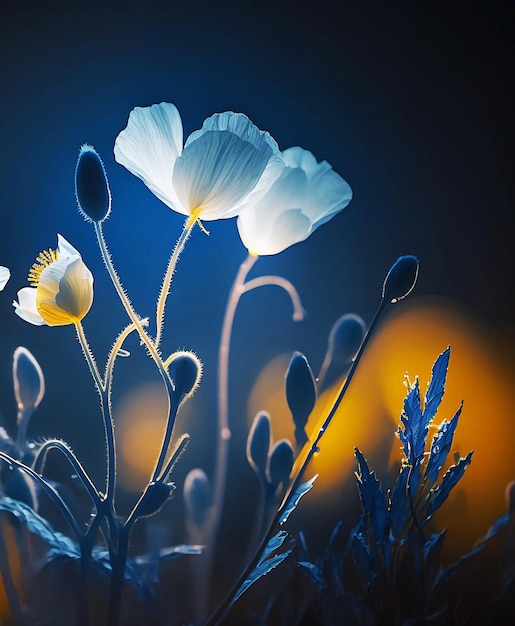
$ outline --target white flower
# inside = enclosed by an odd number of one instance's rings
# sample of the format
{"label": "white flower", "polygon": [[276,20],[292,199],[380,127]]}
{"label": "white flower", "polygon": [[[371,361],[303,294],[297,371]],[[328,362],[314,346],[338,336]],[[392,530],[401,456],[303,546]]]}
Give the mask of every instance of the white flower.
{"label": "white flower", "polygon": [[82,260],[80,253],[62,236],[58,235],[58,251],[48,250],[41,253],[29,273],[29,281],[35,286],[22,288],[18,293],[18,302],[14,301],[13,305],[18,316],[34,325],[43,325],[56,326],[72,324],[76,324],[81,321],[88,312],[92,304],[93,298],[93,276]]}
{"label": "white flower", "polygon": [[0,267],[0,291],[2,291],[5,287],[10,277],[10,271],[7,267],[1,266]]}
{"label": "white flower", "polygon": [[241,239],[251,254],[257,256],[277,254],[295,243],[303,241],[320,226],[329,220],[346,206],[352,198],[352,191],[347,182],[333,170],[326,160],[318,163],[312,153],[299,147],[291,147],[281,154],[286,166],[279,177],[262,197],[245,205],[239,215],[237,224]]}
{"label": "white flower", "polygon": [[139,177],[155,195],[173,210],[195,219],[210,220],[233,217],[238,214],[241,205],[264,192],[277,177],[283,167],[276,142],[267,132],[259,130],[244,114],[229,112],[215,114],[205,120],[201,129],[192,133],[182,148],[183,132],[180,116],[175,106],[170,103],[161,103],[146,107],[137,107],[130,113],[127,126],[117,137],[114,148],[115,159],[132,173]]}

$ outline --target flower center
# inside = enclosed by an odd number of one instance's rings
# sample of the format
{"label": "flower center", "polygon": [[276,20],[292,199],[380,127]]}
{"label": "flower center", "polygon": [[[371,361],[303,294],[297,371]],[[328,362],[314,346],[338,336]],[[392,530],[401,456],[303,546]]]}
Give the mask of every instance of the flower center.
{"label": "flower center", "polygon": [[32,266],[29,271],[28,277],[28,281],[32,286],[37,287],[39,283],[40,277],[43,270],[58,259],[59,254],[57,250],[48,249],[41,252],[36,258],[36,262]]}
{"label": "flower center", "polygon": [[200,219],[200,215],[203,207],[199,207],[193,210],[192,210],[186,224],[186,228],[190,228],[196,223],[204,234],[209,235],[209,231],[205,228]]}

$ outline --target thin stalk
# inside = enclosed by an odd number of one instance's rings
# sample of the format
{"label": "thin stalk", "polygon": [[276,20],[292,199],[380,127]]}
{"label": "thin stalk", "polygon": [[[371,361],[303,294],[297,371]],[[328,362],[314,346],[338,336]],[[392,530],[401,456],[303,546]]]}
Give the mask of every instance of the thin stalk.
{"label": "thin stalk", "polygon": [[304,317],[305,313],[298,293],[293,284],[288,280],[280,276],[272,275],[268,275],[264,276],[261,276],[248,281],[244,284],[242,293],[246,293],[256,288],[263,286],[278,286],[288,293],[292,303],[294,312],[293,317],[293,321],[301,321]]}
{"label": "thin stalk", "polygon": [[250,574],[257,564],[266,545],[272,529],[279,524],[282,516],[291,498],[300,484],[305,470],[314,454],[318,449],[318,444],[334,416],[347,390],[370,338],[381,316],[389,302],[382,299],[350,369],[349,373],[328,414],[317,434],[303,461],[299,462],[300,468],[294,469],[295,477],[287,491],[279,508],[268,526],[258,547],[255,552],[253,557],[219,607],[206,623],[210,626],[216,626],[222,623],[228,613],[231,606],[231,601],[237,591]]}
{"label": "thin stalk", "polygon": [[76,475],[78,476],[93,502],[98,512],[100,506],[101,500],[99,492],[82,465],[71,448],[61,440],[56,439],[52,439],[44,442],[38,450],[32,466],[37,472],[42,473],[48,452],[52,449],[56,449],[62,453],[67,459],[74,469]]}
{"label": "thin stalk", "polygon": [[151,482],[155,481],[160,473],[165,462],[167,456],[173,428],[179,405],[178,402],[171,403],[172,396],[170,400],[170,408],[167,423],[164,434],[158,459],[152,475]]}
{"label": "thin stalk", "polygon": [[0,458],[9,464],[17,467],[26,473],[43,487],[47,494],[54,503],[59,508],[78,540],[80,542],[83,536],[76,520],[71,511],[59,494],[46,480],[35,471],[20,461],[3,452],[0,451]]}
{"label": "thin stalk", "polygon": [[125,524],[120,527],[118,535],[118,544],[116,554],[116,558],[112,564],[112,571],[110,595],[109,600],[107,626],[118,626],[121,614],[121,604],[123,588],[125,569],[128,551],[128,546],[130,531],[132,524]]}
{"label": "thin stalk", "polygon": [[19,408],[17,414],[17,429],[16,448],[18,455],[22,458],[25,453],[26,449],[27,439],[27,431],[29,422],[34,410],[33,406],[29,408]]}
{"label": "thin stalk", "polygon": [[[97,367],[81,323],[80,321],[75,324],[78,339],[100,397],[100,405],[104,428],[107,452],[106,489],[105,498],[112,500],[114,494],[116,477],[116,456],[114,434],[114,423],[111,412],[109,399],[110,387],[110,379],[104,381],[101,376]],[[109,388],[105,388],[109,382]]]}
{"label": "thin stalk", "polygon": [[169,293],[172,280],[179,257],[190,235],[195,224],[195,221],[191,223],[190,217],[185,222],[182,233],[177,241],[170,258],[168,264],[164,277],[157,303],[156,312],[156,337],[154,343],[157,350],[161,342],[163,327],[166,302]]}

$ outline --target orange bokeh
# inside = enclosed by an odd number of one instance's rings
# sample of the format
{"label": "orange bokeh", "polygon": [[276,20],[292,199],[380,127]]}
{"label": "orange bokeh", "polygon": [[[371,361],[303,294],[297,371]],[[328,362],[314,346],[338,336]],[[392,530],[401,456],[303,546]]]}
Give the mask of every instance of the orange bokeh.
{"label": "orange bokeh", "polygon": [[[313,460],[308,474],[320,473],[311,499],[317,507],[332,500],[355,469],[353,449],[359,446],[383,482],[388,485],[388,469],[401,459],[400,443],[395,434],[406,391],[404,380],[406,372],[412,382],[419,375],[422,393],[426,388],[435,358],[450,344],[451,352],[446,391],[435,425],[453,416],[461,401],[466,400],[449,457],[457,450],[462,456],[474,449],[472,462],[461,481],[442,508],[435,520],[439,526],[448,528],[447,557],[454,557],[468,549],[506,509],[504,499],[505,485],[515,477],[515,458],[512,451],[515,438],[513,375],[502,356],[500,347],[489,329],[453,301],[431,298],[414,298],[409,302],[398,304],[392,309],[367,349],[346,396],[320,445],[320,452]],[[291,355],[279,355],[266,367],[256,382],[248,404],[249,421],[260,408],[269,411],[272,417],[274,438],[288,437],[293,440],[293,428],[284,396],[284,375]],[[339,388],[338,384],[321,394],[308,426],[308,434],[315,431],[316,424],[325,417]]]}

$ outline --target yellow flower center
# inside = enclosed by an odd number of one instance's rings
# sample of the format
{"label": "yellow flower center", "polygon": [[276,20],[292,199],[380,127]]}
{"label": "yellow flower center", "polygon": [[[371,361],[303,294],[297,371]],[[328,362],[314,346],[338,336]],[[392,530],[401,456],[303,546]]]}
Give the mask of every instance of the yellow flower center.
{"label": "yellow flower center", "polygon": [[40,277],[43,270],[54,262],[58,259],[59,254],[57,250],[48,249],[41,252],[36,258],[36,262],[32,266],[29,271],[28,277],[28,281],[32,286],[37,287],[39,283]]}
{"label": "yellow flower center", "polygon": [[186,226],[188,228],[190,228],[196,223],[204,234],[209,235],[209,231],[205,228],[200,219],[200,215],[203,207],[199,207],[190,212],[190,216],[187,221]]}

